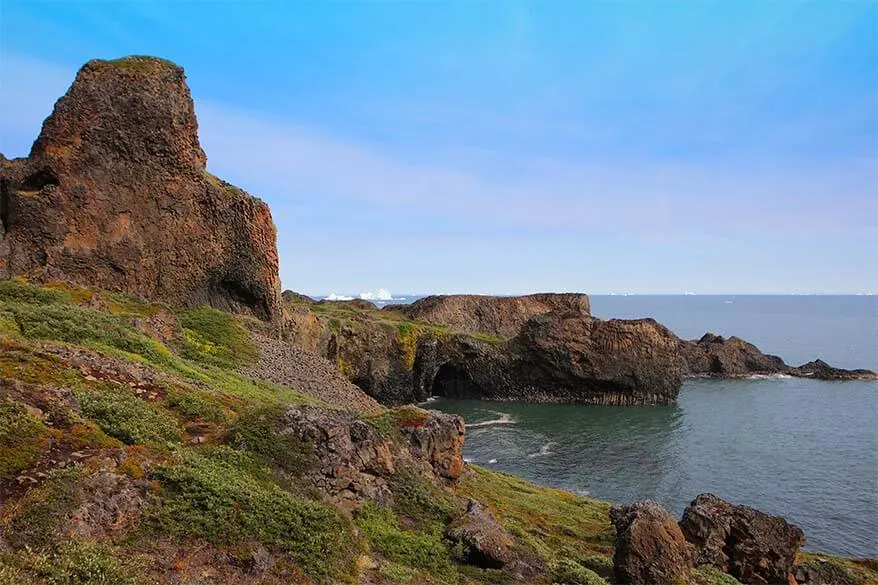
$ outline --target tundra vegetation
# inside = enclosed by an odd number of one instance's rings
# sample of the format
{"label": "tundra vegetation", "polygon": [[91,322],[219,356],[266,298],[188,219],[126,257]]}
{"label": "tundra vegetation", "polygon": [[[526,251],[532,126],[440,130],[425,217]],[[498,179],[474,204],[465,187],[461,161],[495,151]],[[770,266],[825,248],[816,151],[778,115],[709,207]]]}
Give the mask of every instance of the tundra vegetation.
{"label": "tundra vegetation", "polygon": [[[0,281],[0,585],[142,585],[169,582],[169,574],[186,583],[255,583],[489,584],[520,583],[508,572],[467,565],[461,544],[448,539],[446,529],[471,498],[483,502],[515,540],[516,549],[546,568],[542,582],[587,585],[612,583],[613,530],[608,517],[610,504],[535,485],[516,477],[469,465],[455,485],[445,485],[400,466],[390,478],[391,502],[370,502],[352,511],[330,504],[318,493],[296,482],[315,463],[313,446],[294,435],[275,432],[288,404],[335,408],[293,388],[252,379],[240,373],[259,356],[251,337],[253,320],[204,307],[178,310],[132,297],[52,283],[40,287],[19,279]],[[415,407],[401,407],[359,417],[390,441],[402,441],[401,429],[425,425],[425,412]],[[851,583],[876,582],[878,570],[874,563],[806,556],[804,562],[830,562]],[[423,334],[442,335],[444,330],[388,315],[402,348],[409,348]],[[691,582],[705,585],[738,583],[733,578],[708,568],[694,569]],[[318,311],[333,311],[340,327],[349,326],[349,309],[323,308]]]}

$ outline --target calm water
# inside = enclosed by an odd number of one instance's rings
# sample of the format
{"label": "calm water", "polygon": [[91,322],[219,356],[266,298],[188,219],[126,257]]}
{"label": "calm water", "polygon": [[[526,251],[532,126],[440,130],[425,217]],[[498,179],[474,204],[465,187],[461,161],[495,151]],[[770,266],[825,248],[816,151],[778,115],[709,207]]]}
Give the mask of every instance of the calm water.
{"label": "calm water", "polygon": [[[668,407],[605,407],[438,400],[429,406],[464,415],[469,426],[463,455],[476,463],[520,475],[536,482],[618,502],[652,498],[663,502],[677,514],[699,493],[710,491],[725,498],[787,517],[805,530],[810,549],[852,556],[878,557],[878,384],[871,382],[833,383],[789,378],[727,381],[687,380],[676,405]],[[878,300],[874,297],[787,297],[617,296],[592,298],[593,312],[602,318],[653,316],[685,338],[697,337],[706,331],[743,337],[797,365],[818,356],[837,366],[878,368]]]}

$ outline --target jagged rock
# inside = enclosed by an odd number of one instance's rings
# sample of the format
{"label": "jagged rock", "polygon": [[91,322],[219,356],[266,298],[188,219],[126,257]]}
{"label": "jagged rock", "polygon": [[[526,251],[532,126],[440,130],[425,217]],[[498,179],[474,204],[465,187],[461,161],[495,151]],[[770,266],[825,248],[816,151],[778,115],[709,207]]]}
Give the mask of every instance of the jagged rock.
{"label": "jagged rock", "polygon": [[555,311],[571,312],[584,316],[590,316],[590,303],[587,295],[572,293],[542,293],[515,297],[505,297],[474,295],[436,295],[420,299],[409,305],[396,305],[385,307],[389,311],[400,311],[409,318],[449,327],[464,333],[481,333],[506,338],[512,337],[519,333],[524,323],[535,316]]}
{"label": "jagged rock", "polygon": [[512,548],[515,541],[496,519],[491,511],[483,504],[476,500],[470,500],[465,514],[450,525],[447,531],[448,537],[453,541],[462,543],[466,549],[466,562],[480,567],[497,569],[501,568],[513,558]]}
{"label": "jagged rock", "polygon": [[768,515],[750,507],[733,505],[711,494],[701,494],[685,509],[680,525],[686,539],[693,544],[696,564],[710,564],[732,575],[743,583],[761,585],[788,582],[799,549],[805,542],[804,534],[799,527],[789,524],[782,517]]}
{"label": "jagged rock", "polygon": [[850,570],[836,561],[818,558],[804,564],[796,566],[793,571],[793,575],[796,585],[861,585],[863,581],[855,576]]}
{"label": "jagged rock", "polygon": [[63,280],[91,287],[134,294],[175,306],[206,304],[271,320],[280,318],[281,310],[275,228],[267,204],[206,173],[206,158],[198,140],[195,113],[183,70],[166,60],[144,57],[130,57],[114,61],[93,60],[81,68],[68,92],[56,103],[27,159],[0,160],[0,278],[21,275],[38,282]]}
{"label": "jagged rock", "polygon": [[724,377],[744,376],[756,373],[765,374],[784,373],[789,369],[780,357],[763,354],[756,346],[736,337],[725,338],[711,333],[707,333],[696,341],[681,341],[681,352],[684,358],[688,373]]}
{"label": "jagged rock", "polygon": [[619,583],[637,585],[676,585],[687,582],[692,566],[692,560],[683,534],[675,519],[658,503],[651,501],[643,501],[632,504],[613,506],[610,511],[610,517],[616,531],[615,541],[614,572]]}
{"label": "jagged rock", "polygon": [[463,423],[459,417],[425,410],[426,419],[421,429],[406,429],[410,446],[401,448],[371,425],[351,413],[304,406],[289,406],[284,414],[284,427],[275,430],[278,434],[292,433],[311,448],[310,465],[302,473],[302,477],[331,501],[343,507],[356,508],[368,499],[384,506],[391,504],[393,495],[388,482],[399,467],[415,468],[428,477],[456,480],[463,464],[461,453]]}
{"label": "jagged rock", "polygon": [[816,379],[833,381],[856,380],[874,380],[878,379],[878,373],[865,369],[855,369],[851,370],[836,368],[819,359],[815,360],[794,368],[792,373],[800,377],[808,377]]}
{"label": "jagged rock", "polygon": [[423,425],[403,427],[401,431],[408,437],[410,453],[416,458],[422,459],[430,463],[436,475],[449,480],[456,481],[460,476],[463,469],[462,447],[464,442],[465,428],[463,419],[456,415],[430,411],[426,421]]}

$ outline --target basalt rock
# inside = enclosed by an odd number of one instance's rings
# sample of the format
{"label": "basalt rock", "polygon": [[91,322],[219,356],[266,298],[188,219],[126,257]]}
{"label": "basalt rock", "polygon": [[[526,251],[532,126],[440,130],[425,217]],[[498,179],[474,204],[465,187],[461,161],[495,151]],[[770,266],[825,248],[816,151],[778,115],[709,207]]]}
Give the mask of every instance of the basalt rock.
{"label": "basalt rock", "polygon": [[733,505],[711,494],[701,494],[685,509],[680,525],[686,539],[693,544],[696,564],[708,564],[732,575],[743,583],[758,585],[788,583],[799,548],[805,543],[804,533],[799,527],[789,524],[781,517],[768,515],[750,507]]}
{"label": "basalt rock", "polygon": [[709,332],[696,341],[680,341],[680,349],[685,374],[691,376],[703,376],[723,378],[744,377],[754,375],[784,375],[825,380],[873,380],[878,378],[875,372],[863,369],[848,370],[833,367],[819,359],[797,367],[788,365],[778,356],[765,354],[754,345],[734,336],[727,339]]}
{"label": "basalt rock", "polygon": [[485,568],[499,569],[512,560],[514,556],[512,549],[515,541],[496,519],[490,510],[483,504],[476,500],[470,500],[465,514],[453,522],[446,532],[451,541],[462,543],[466,549],[465,558],[467,563]]}
{"label": "basalt rock", "polygon": [[291,433],[309,447],[309,464],[297,474],[332,502],[346,508],[357,508],[367,501],[389,506],[394,499],[390,483],[395,473],[403,468],[416,470],[424,476],[447,483],[456,481],[462,468],[463,421],[460,417],[431,411],[424,412],[425,422],[416,428],[401,427],[404,442],[400,444],[382,434],[372,425],[351,413],[304,406],[289,406],[284,414],[282,428],[274,429],[277,434]]}
{"label": "basalt rock", "polygon": [[692,566],[692,561],[685,538],[675,519],[658,502],[644,501],[628,505],[613,506],[610,511],[610,519],[616,529],[614,561],[614,572],[619,583],[637,585],[674,585],[687,582]]}
{"label": "basalt rock", "polygon": [[266,320],[280,319],[281,309],[275,229],[267,204],[206,172],[206,158],[198,140],[194,108],[182,69],[167,61],[144,57],[130,57],[114,61],[91,61],[81,68],[68,92],[56,104],[27,158],[12,160],[0,159],[0,277],[23,276],[37,282],[60,280],[96,288],[132,294],[176,306],[208,304],[218,308],[251,314]]}
{"label": "basalt rock", "polygon": [[469,334],[480,333],[506,338],[512,337],[518,334],[525,323],[533,317],[555,311],[570,312],[585,316],[590,316],[590,303],[587,295],[572,293],[542,293],[515,297],[484,296],[480,295],[436,295],[420,299],[410,305],[393,305],[385,308],[390,311],[396,310],[401,312],[411,319],[449,327],[456,331]]}

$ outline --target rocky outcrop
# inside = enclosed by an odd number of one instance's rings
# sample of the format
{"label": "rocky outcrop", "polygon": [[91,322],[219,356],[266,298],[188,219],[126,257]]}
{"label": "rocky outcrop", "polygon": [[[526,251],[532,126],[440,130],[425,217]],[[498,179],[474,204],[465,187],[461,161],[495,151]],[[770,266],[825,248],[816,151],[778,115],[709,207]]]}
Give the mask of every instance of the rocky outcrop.
{"label": "rocky outcrop", "polygon": [[350,413],[305,406],[289,406],[284,413],[281,427],[272,431],[280,435],[292,434],[308,447],[310,463],[297,471],[298,479],[303,480],[333,503],[345,508],[356,508],[369,500],[385,506],[393,503],[392,478],[401,469],[415,470],[427,477],[447,483],[456,481],[463,466],[461,451],[464,427],[461,417],[430,411],[423,411],[424,421],[412,427],[401,426],[402,446],[392,437],[382,435],[375,426]]}
{"label": "rocky outcrop", "polygon": [[794,568],[795,559],[800,547],[806,542],[802,529],[788,523],[781,517],[768,515],[749,507],[730,504],[711,494],[701,494],[685,509],[680,526],[687,540],[693,544],[696,564],[708,564],[730,574],[745,584],[765,584],[786,583]]}
{"label": "rocky outcrop", "polygon": [[574,293],[542,293],[522,296],[506,297],[475,295],[436,295],[420,299],[410,305],[392,305],[384,308],[389,311],[399,311],[411,319],[448,327],[459,332],[473,334],[480,333],[505,338],[516,336],[530,318],[557,311],[585,316],[590,316],[590,303],[587,295]]}
{"label": "rocky outcrop", "polygon": [[675,585],[688,582],[692,562],[686,541],[677,522],[660,504],[649,500],[628,505],[613,506],[610,511],[610,518],[615,530],[614,572],[619,583],[637,585]]}
{"label": "rocky outcrop", "polygon": [[206,158],[198,140],[194,108],[182,69],[167,61],[144,57],[130,57],[113,61],[91,61],[82,68],[67,93],[56,103],[27,159],[0,160],[0,277],[23,276],[38,282],[61,280],[97,288],[132,294],[176,306],[208,304],[221,309],[247,313],[268,320],[279,320],[281,307],[275,229],[267,204],[206,172]]}
{"label": "rocky outcrop", "polygon": [[784,375],[825,380],[871,380],[878,379],[877,373],[864,369],[848,370],[833,367],[821,360],[816,360],[798,367],[787,365],[780,357],[763,353],[754,345],[734,336],[727,339],[721,336],[707,332],[701,339],[692,341],[680,341],[680,350],[685,374],[691,376],[705,376],[723,378],[745,377],[755,375]]}
{"label": "rocky outcrop", "polygon": [[483,504],[476,500],[470,500],[465,514],[450,525],[447,531],[447,535],[452,541],[462,543],[465,549],[465,561],[470,564],[485,568],[500,569],[514,558],[513,548],[514,542],[513,538],[496,519],[491,511]]}

